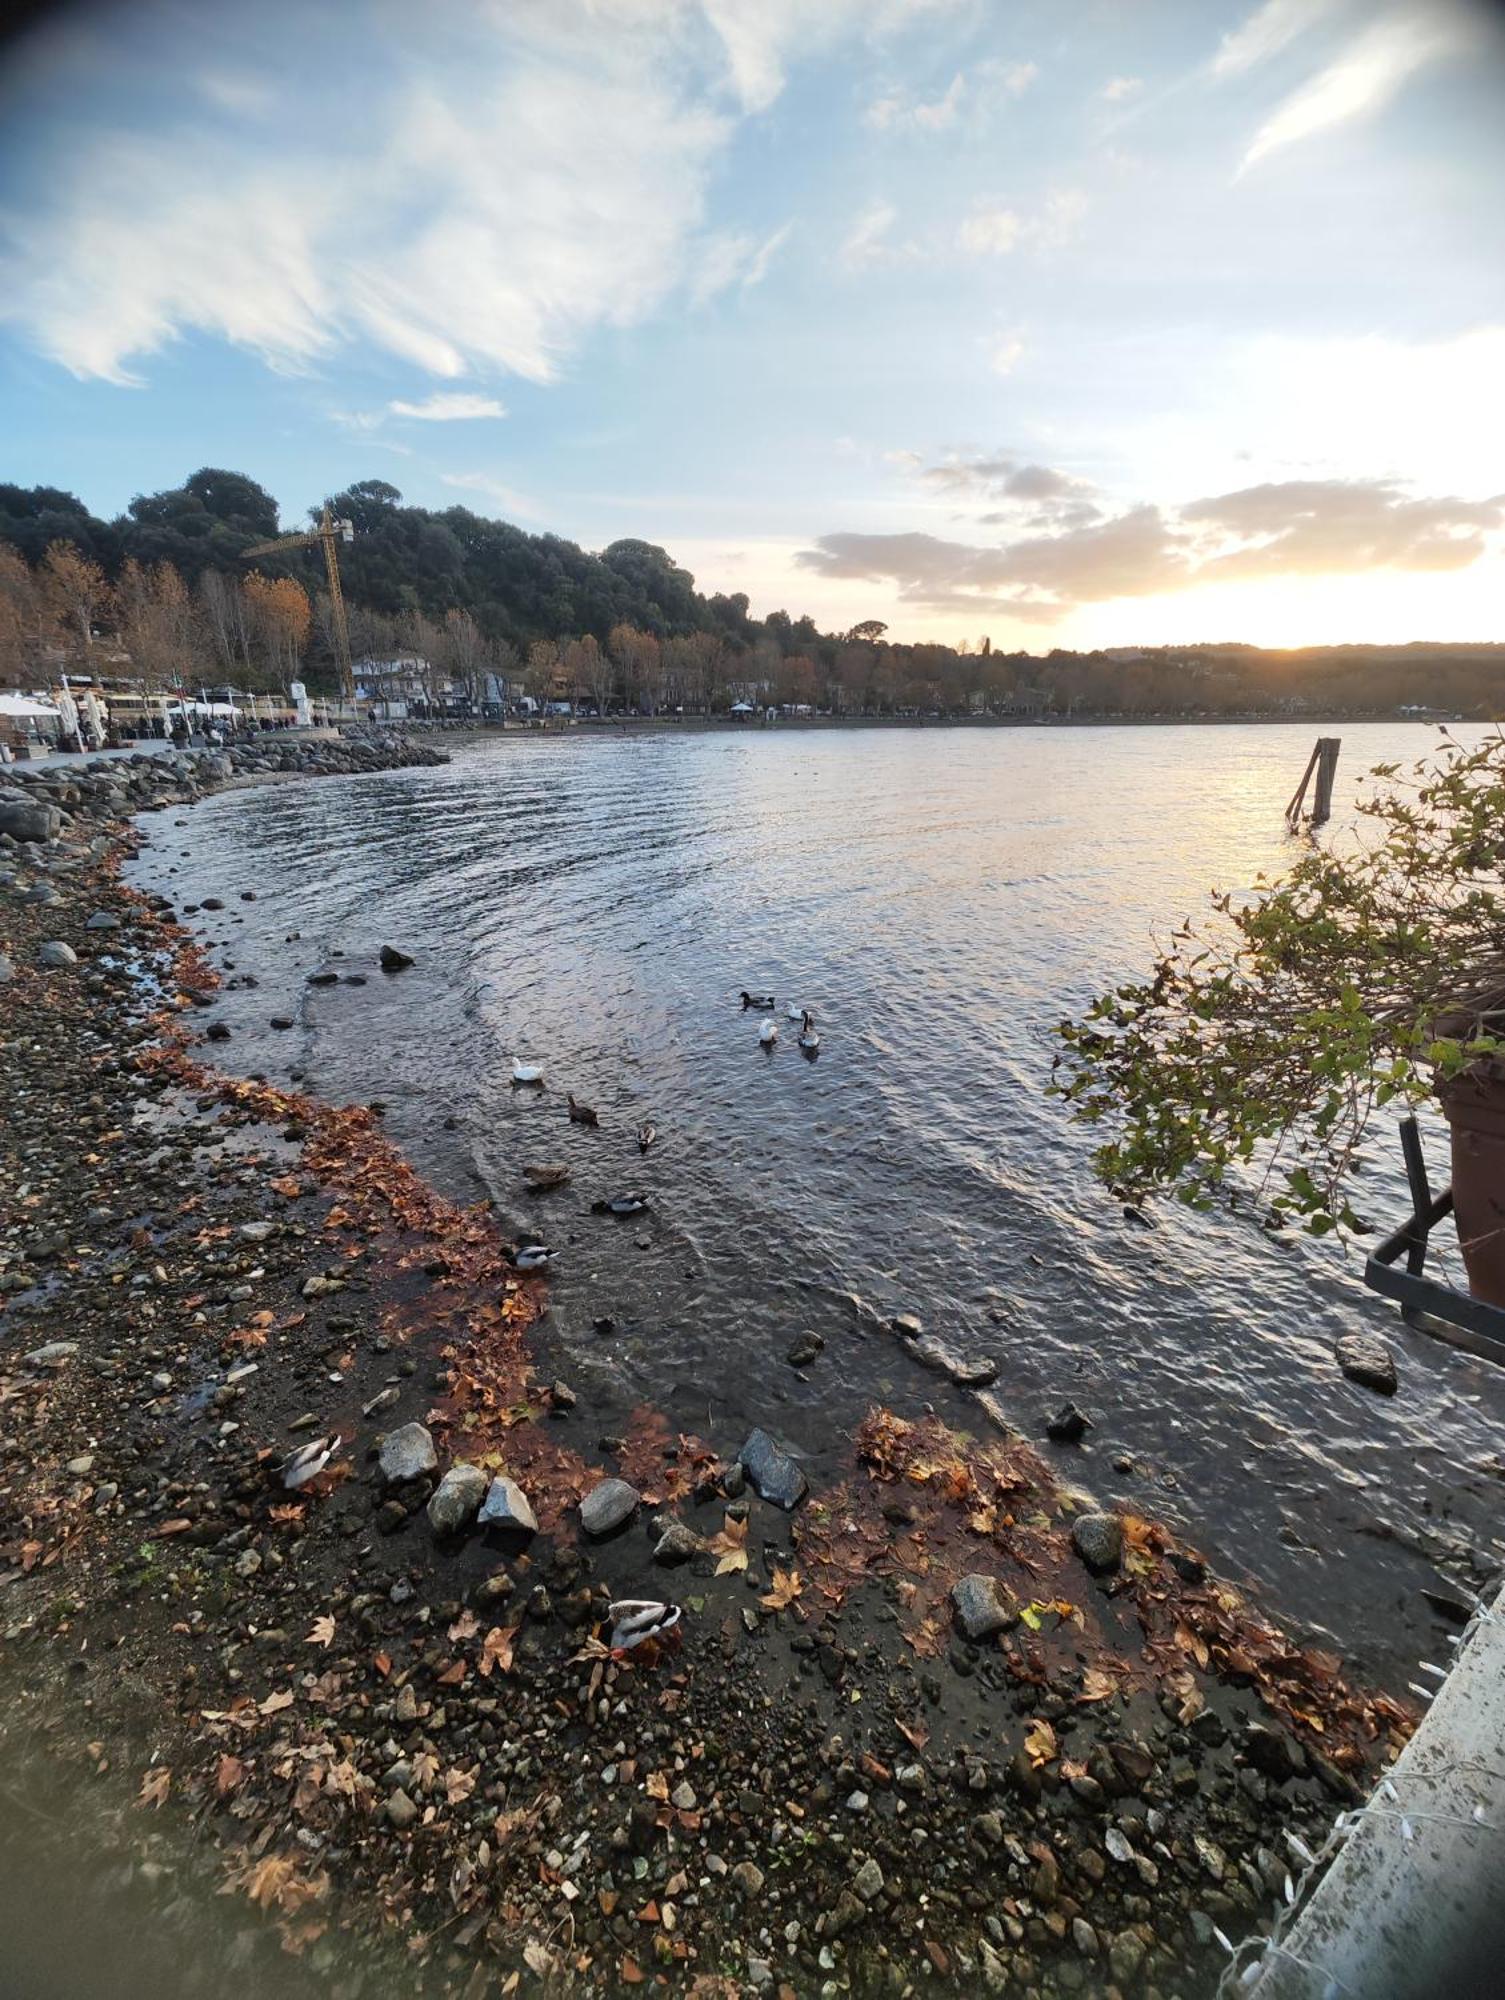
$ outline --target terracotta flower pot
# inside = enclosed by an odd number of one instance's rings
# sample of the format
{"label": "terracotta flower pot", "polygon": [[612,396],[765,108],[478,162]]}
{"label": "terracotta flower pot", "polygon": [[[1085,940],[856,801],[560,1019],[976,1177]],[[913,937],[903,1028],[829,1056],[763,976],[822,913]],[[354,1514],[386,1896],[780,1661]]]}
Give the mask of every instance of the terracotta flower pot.
{"label": "terracotta flower pot", "polygon": [[1505,1307],[1505,1075],[1497,1065],[1479,1066],[1438,1089],[1451,1132],[1452,1184],[1457,1232],[1472,1295],[1489,1304]]}

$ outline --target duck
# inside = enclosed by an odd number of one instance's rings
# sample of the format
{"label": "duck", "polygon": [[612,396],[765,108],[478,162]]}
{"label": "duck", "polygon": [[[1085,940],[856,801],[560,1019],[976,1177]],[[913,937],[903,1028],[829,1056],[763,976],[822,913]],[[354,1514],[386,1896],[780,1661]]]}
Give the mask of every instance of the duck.
{"label": "duck", "polygon": [[810,1014],[808,1009],[797,1003],[788,1003],[785,1012],[786,1018],[792,1021],[802,1021],[808,1018],[814,1018]]}
{"label": "duck", "polygon": [[511,1260],[515,1268],[524,1272],[546,1269],[553,1260],[555,1253],[543,1245],[534,1243],[521,1246],[513,1250]]}
{"label": "duck", "polygon": [[337,1432],[311,1441],[295,1449],[284,1461],[281,1468],[282,1483],[285,1490],[298,1491],[323,1472],[340,1447],[343,1440]]}
{"label": "duck", "polygon": [[636,1136],[639,1153],[646,1153],[654,1143],[657,1137],[656,1128],[651,1122],[645,1122],[638,1127]]}
{"label": "duck", "polygon": [[595,1109],[577,1101],[572,1094],[568,1094],[568,1112],[570,1121],[583,1126],[592,1127],[599,1127],[599,1118]]}
{"label": "duck", "polygon": [[571,1171],[568,1165],[556,1162],[524,1165],[523,1176],[531,1190],[541,1192],[557,1188],[567,1183],[571,1177]]}
{"label": "duck", "polygon": [[679,1623],[682,1616],[682,1607],[658,1600],[616,1600],[609,1605],[608,1614],[612,1622],[610,1645],[613,1652],[628,1652],[647,1642],[663,1640]]}
{"label": "duck", "polygon": [[764,1010],[773,1008],[776,1003],[774,995],[754,995],[743,989],[740,996],[743,1011],[754,1009]]}
{"label": "duck", "polygon": [[598,1200],[592,1204],[592,1213],[626,1216],[638,1214],[647,1210],[650,1204],[645,1194],[633,1191]]}
{"label": "duck", "polygon": [[777,1042],[779,1031],[777,1021],[771,1017],[763,1021],[759,1033],[760,1044],[766,1047],[770,1047]]}
{"label": "duck", "polygon": [[512,1065],[511,1081],[514,1087],[525,1086],[542,1086],[544,1081],[543,1065],[532,1063],[525,1063],[514,1057]]}
{"label": "duck", "polygon": [[801,1029],[798,1039],[798,1046],[806,1052],[815,1053],[820,1049],[820,1036],[813,1028],[813,1018],[807,1010],[803,1015]]}

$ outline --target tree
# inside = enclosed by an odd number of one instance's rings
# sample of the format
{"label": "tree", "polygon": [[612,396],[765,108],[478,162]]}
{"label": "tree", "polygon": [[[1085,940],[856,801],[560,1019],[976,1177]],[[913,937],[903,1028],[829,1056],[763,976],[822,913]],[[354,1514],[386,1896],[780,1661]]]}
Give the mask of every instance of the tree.
{"label": "tree", "polygon": [[253,571],[246,579],[243,587],[254,658],[268,685],[284,685],[298,675],[299,664],[309,636],[311,621],[311,603],[302,585],[292,578],[272,578]]}
{"label": "tree", "polygon": [[471,709],[478,713],[487,699],[487,681],[494,667],[495,647],[468,611],[452,610],[446,614],[441,642],[444,661],[453,678],[463,689]]}
{"label": "tree", "polygon": [[245,677],[251,670],[251,643],[241,580],[229,577],[216,570],[207,570],[200,579],[199,592],[202,625],[217,667],[227,681],[232,682]]}
{"label": "tree", "polygon": [[110,590],[103,568],[91,558],[83,555],[71,541],[55,541],[48,546],[42,565],[42,584],[55,610],[69,658],[78,662],[86,661],[93,643],[93,624],[109,604]]}
{"label": "tree", "polygon": [[55,616],[33,572],[15,549],[0,543],[0,683],[21,687],[36,677],[49,643],[55,640]]}
{"label": "tree", "polygon": [[629,703],[652,717],[663,698],[663,673],[661,649],[658,637],[626,623],[620,623],[612,627],[608,643],[609,652],[617,666]]}
{"label": "tree", "polygon": [[134,664],[149,686],[178,686],[195,677],[193,672],[204,649],[200,624],[193,601],[180,575],[170,563],[157,563],[147,570],[133,559],[126,560],[116,594],[118,630]]}

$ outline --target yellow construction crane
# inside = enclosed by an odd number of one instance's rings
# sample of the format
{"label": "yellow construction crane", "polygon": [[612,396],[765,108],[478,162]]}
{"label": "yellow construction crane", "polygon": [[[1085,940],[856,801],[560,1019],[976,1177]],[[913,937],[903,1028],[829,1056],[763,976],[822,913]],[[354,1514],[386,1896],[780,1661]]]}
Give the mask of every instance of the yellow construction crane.
{"label": "yellow construction crane", "polygon": [[241,551],[241,560],[322,544],[325,558],[332,617],[333,635],[342,701],[353,699],[353,683],[347,622],[336,552],[336,541],[352,542],[354,538],[354,525],[349,519],[334,519],[327,503],[323,506],[319,523],[307,531],[270,540]]}

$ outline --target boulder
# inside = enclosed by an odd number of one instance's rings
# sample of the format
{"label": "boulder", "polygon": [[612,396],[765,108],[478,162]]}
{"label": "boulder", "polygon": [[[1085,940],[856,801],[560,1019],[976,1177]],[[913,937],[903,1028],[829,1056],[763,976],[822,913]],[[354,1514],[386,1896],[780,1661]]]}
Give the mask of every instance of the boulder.
{"label": "boulder", "polygon": [[652,1552],[653,1560],[666,1566],[675,1566],[690,1560],[705,1549],[704,1539],[685,1523],[676,1519],[663,1521],[662,1531]]}
{"label": "boulder", "polygon": [[120,918],[113,913],[105,910],[98,910],[91,914],[86,922],[85,929],[91,932],[106,932],[120,929]]}
{"label": "boulder", "polygon": [[0,835],[7,834],[19,842],[44,842],[56,836],[62,821],[58,807],[25,799],[7,798],[0,801]]}
{"label": "boulder", "polygon": [[1078,1443],[1087,1430],[1092,1428],[1091,1420],[1069,1400],[1053,1415],[1045,1419],[1046,1436],[1054,1442],[1067,1443]]}
{"label": "boulder", "polygon": [[1393,1395],[1397,1391],[1398,1381],[1393,1354],[1384,1340],[1374,1334],[1358,1332],[1340,1335],[1335,1344],[1335,1355],[1342,1372],[1348,1379],[1384,1395]]}
{"label": "boulder", "polygon": [[76,953],[64,940],[47,940],[38,947],[37,961],[40,966],[47,969],[63,969],[76,965],[78,961]]}
{"label": "boulder", "polygon": [[966,1637],[974,1641],[986,1640],[1018,1622],[1018,1611],[1003,1599],[997,1579],[984,1574],[974,1573],[962,1577],[953,1587],[951,1595],[956,1622]]}
{"label": "boulder", "polygon": [[464,1462],[457,1462],[448,1469],[428,1502],[427,1513],[430,1524],[437,1536],[461,1533],[476,1515],[486,1497],[488,1482],[487,1475],[480,1467]]}
{"label": "boulder", "polygon": [[1122,1526],[1117,1516],[1100,1512],[1089,1512],[1077,1516],[1072,1525],[1073,1543],[1080,1558],[1094,1572],[1104,1573],[1118,1569],[1122,1550]]}
{"label": "boulder", "polygon": [[380,949],[379,962],[384,971],[391,973],[410,967],[414,962],[412,957],[399,949],[385,943]]}
{"label": "boulder", "polygon": [[437,1455],[431,1435],[425,1426],[413,1421],[387,1434],[381,1444],[378,1463],[382,1477],[389,1484],[398,1484],[427,1475],[437,1469]]}
{"label": "boulder", "polygon": [[505,1475],[498,1475],[492,1479],[479,1513],[479,1522],[483,1527],[501,1530],[511,1530],[530,1536],[537,1532],[537,1521],[530,1503],[516,1482]]}
{"label": "boulder", "polygon": [[6,984],[13,980],[15,975],[15,969],[11,960],[0,952],[0,985]]}
{"label": "boulder", "polygon": [[742,1446],[738,1457],[755,1489],[764,1500],[791,1512],[808,1493],[808,1481],[795,1460],[761,1429],[755,1429]]}
{"label": "boulder", "polygon": [[618,1478],[607,1478],[594,1487],[580,1502],[581,1525],[587,1534],[598,1537],[610,1534],[630,1518],[640,1502],[640,1495],[630,1484]]}

